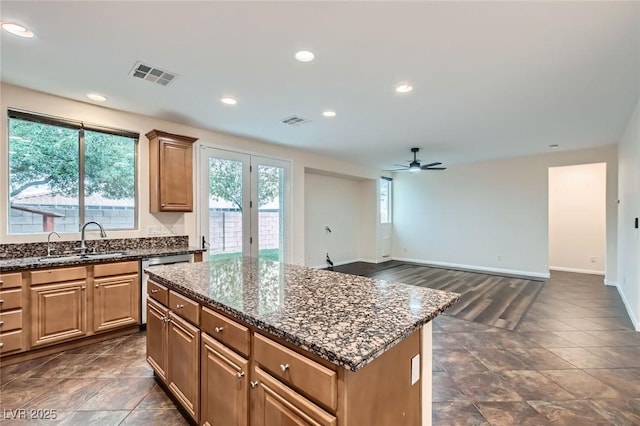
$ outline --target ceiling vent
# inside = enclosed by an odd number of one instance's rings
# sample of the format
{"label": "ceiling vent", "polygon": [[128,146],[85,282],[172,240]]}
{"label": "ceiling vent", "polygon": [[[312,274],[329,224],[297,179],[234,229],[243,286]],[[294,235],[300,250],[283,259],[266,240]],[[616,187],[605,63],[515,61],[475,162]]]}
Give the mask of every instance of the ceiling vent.
{"label": "ceiling vent", "polygon": [[286,124],[292,126],[297,126],[311,122],[312,121],[298,116],[294,115],[281,120],[280,119],[281,123]]}
{"label": "ceiling vent", "polygon": [[130,73],[133,77],[145,80],[165,86],[169,85],[177,76],[177,74],[165,71],[158,68],[145,64],[141,62],[137,62]]}

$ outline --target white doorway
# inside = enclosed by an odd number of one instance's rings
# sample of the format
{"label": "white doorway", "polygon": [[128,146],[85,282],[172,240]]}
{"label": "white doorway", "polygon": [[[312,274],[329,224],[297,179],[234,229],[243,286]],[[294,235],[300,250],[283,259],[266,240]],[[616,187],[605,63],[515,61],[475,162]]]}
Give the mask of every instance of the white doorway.
{"label": "white doorway", "polygon": [[204,247],[208,250],[206,257],[210,260],[247,256],[285,262],[291,262],[285,227],[288,213],[290,163],[286,161],[200,146],[200,237]]}
{"label": "white doorway", "polygon": [[606,257],[606,163],[596,163],[579,165],[549,168],[549,269],[553,270],[601,275],[605,275]]}

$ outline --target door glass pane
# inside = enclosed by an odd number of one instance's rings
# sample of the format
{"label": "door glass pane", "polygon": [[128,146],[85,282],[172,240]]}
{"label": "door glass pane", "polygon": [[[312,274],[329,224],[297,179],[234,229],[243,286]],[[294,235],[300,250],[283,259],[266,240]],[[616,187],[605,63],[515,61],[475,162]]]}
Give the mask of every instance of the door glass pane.
{"label": "door glass pane", "polygon": [[135,229],[135,161],[136,139],[104,133],[85,130],[85,160],[84,164],[85,210],[84,222],[97,221],[106,229]]}
{"label": "door glass pane", "polygon": [[210,260],[217,260],[242,256],[243,228],[243,169],[241,161],[209,157],[209,244]]}
{"label": "door glass pane", "polygon": [[55,231],[62,232],[77,232],[79,219],[79,165],[78,130],[63,127],[11,118],[9,124],[9,202],[10,206],[9,227],[9,234],[25,234]]}
{"label": "door glass pane", "polygon": [[258,165],[258,224],[259,258],[277,261],[283,261],[283,255],[284,205],[284,169],[280,167],[264,165]]}

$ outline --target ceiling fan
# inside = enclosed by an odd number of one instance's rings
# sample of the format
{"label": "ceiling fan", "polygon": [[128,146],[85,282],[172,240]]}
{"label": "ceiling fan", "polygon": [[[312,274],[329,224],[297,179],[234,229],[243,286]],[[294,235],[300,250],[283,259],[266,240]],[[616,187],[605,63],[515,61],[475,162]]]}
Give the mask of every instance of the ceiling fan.
{"label": "ceiling fan", "polygon": [[446,170],[446,167],[437,167],[443,163],[439,162],[435,162],[427,164],[421,165],[420,161],[417,158],[417,153],[419,152],[419,148],[411,148],[411,152],[413,153],[413,161],[410,161],[408,166],[406,165],[395,164],[395,166],[402,167],[399,169],[392,169],[386,171],[409,171],[432,170]]}

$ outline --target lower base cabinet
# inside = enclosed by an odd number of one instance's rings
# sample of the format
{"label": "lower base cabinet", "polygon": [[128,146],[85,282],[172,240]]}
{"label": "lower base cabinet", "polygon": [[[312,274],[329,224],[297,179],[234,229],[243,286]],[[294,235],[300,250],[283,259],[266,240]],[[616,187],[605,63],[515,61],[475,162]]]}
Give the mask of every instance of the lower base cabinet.
{"label": "lower base cabinet", "polygon": [[269,375],[258,367],[254,368],[254,377],[257,381],[255,390],[254,409],[252,415],[252,426],[289,426],[298,425],[321,426],[337,426],[336,418]]}
{"label": "lower base cabinet", "polygon": [[174,313],[170,311],[168,326],[168,353],[167,384],[169,388],[194,420],[199,423],[200,376],[199,371],[200,343],[200,330],[179,317]]}
{"label": "lower base cabinet", "polygon": [[208,426],[247,426],[248,418],[249,362],[203,332],[201,336],[201,424]]}

